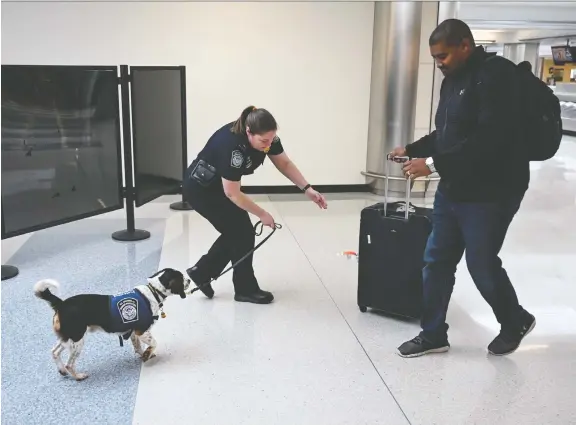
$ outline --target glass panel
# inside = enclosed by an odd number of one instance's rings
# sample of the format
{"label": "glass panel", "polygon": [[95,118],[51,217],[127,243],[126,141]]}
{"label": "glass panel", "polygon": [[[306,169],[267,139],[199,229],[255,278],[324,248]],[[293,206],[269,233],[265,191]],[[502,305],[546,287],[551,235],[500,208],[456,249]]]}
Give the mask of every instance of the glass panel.
{"label": "glass panel", "polygon": [[2,173],[2,202],[6,235],[20,234],[108,211],[122,207],[121,185],[118,88],[116,67],[26,66],[10,66],[2,65],[2,121],[1,125]]}
{"label": "glass panel", "polygon": [[132,67],[130,71],[132,77],[131,82],[131,100],[133,127],[135,185],[136,189],[136,203],[138,207],[160,196],[177,192],[182,182],[183,168],[182,83],[180,69],[155,69],[151,67],[142,68]]}

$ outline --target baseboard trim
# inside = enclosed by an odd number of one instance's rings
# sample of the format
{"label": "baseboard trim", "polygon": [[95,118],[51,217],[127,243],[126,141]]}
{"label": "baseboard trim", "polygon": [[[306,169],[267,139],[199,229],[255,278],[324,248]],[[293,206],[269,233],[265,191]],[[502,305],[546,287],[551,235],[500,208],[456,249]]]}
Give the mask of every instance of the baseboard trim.
{"label": "baseboard trim", "polygon": [[[241,191],[247,194],[292,194],[301,193],[300,189],[292,185],[289,186],[243,186]],[[314,189],[322,193],[344,193],[348,192],[359,193],[370,193],[370,186],[366,184],[351,184],[349,185],[313,185]]]}
{"label": "baseboard trim", "polygon": [[[248,194],[293,194],[302,193],[300,189],[292,185],[280,185],[276,186],[241,186],[241,192]],[[371,189],[369,185],[365,184],[352,184],[348,185],[313,185],[314,188],[321,193],[371,193]],[[169,194],[182,194],[182,188],[181,186],[172,193],[166,193]]]}
{"label": "baseboard trim", "polygon": [[563,135],[572,136],[572,137],[576,137],[576,131],[567,130],[563,130]]}

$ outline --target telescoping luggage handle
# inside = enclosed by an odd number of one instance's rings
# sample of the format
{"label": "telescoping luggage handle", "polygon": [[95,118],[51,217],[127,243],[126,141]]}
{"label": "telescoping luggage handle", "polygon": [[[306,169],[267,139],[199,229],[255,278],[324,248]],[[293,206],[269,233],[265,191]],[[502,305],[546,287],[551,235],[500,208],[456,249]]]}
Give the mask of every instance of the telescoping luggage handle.
{"label": "telescoping luggage handle", "polygon": [[[386,158],[385,173],[385,183],[384,206],[384,215],[386,218],[387,212],[388,197],[389,183],[389,172],[390,162],[392,162],[392,158],[390,154],[387,154]],[[408,176],[406,179],[406,187],[405,210],[405,220],[408,220],[409,216],[409,211],[411,192],[411,180]]]}

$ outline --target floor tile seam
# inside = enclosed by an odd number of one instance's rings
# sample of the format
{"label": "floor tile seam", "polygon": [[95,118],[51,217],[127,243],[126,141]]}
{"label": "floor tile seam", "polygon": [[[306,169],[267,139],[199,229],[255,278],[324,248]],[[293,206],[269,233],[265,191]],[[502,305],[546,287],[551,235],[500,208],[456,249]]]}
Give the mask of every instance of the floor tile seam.
{"label": "floor tile seam", "polygon": [[287,229],[293,239],[300,250],[322,286],[343,319],[353,336],[368,359],[374,370],[399,409],[406,420],[407,424],[412,425],[406,413],[386,382],[366,349],[355,332],[334,298],[323,281],[319,273],[314,266],[312,262],[302,247],[280,210],[281,209],[275,208],[283,222],[283,229]]}
{"label": "floor tile seam", "polygon": [[[131,419],[130,423],[134,424],[136,410],[141,381],[144,368],[144,363],[143,361],[140,367],[140,371],[138,375],[136,389],[136,393],[133,400],[133,404],[131,407]],[[166,239],[168,232],[168,222],[171,217],[171,215],[162,220],[164,227],[162,234],[162,239],[160,245],[160,252],[158,258],[158,264],[156,268],[159,269],[159,267],[162,262],[162,257]]]}

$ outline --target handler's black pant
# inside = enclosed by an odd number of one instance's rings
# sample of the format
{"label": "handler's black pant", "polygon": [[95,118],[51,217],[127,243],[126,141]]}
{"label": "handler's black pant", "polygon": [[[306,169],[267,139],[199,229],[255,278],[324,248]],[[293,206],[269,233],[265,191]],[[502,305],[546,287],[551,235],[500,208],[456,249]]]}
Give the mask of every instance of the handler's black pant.
{"label": "handler's black pant", "polygon": [[[213,187],[205,188],[188,178],[184,180],[183,188],[184,198],[196,212],[208,220],[221,235],[213,244],[209,251],[195,264],[197,274],[203,283],[218,276],[231,260],[233,264],[254,248],[255,240],[254,228],[247,211],[240,208],[224,195],[222,190]],[[236,294],[247,295],[254,293],[260,289],[253,270],[253,254],[251,254],[233,269],[233,281]]]}

